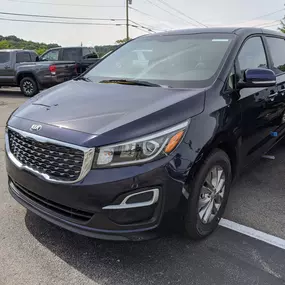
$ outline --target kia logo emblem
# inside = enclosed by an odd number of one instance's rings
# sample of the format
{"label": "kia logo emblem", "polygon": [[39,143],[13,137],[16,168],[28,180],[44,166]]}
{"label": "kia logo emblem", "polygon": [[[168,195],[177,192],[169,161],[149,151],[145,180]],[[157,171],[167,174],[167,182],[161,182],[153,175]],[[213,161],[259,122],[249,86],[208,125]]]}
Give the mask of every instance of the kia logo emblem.
{"label": "kia logo emblem", "polygon": [[30,130],[33,131],[40,131],[42,129],[42,125],[37,125],[35,124],[31,126]]}

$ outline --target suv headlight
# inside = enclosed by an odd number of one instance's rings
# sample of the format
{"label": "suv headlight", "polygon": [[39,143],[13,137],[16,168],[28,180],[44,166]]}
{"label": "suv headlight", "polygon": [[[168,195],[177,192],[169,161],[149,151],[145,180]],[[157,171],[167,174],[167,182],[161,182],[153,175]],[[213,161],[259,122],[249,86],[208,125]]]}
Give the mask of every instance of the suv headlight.
{"label": "suv headlight", "polygon": [[142,163],[163,157],[171,153],[179,144],[183,138],[190,121],[189,120],[172,127],[156,133],[146,136],[127,142],[96,148],[95,156],[93,164],[93,168],[100,168],[113,167],[134,164]]}

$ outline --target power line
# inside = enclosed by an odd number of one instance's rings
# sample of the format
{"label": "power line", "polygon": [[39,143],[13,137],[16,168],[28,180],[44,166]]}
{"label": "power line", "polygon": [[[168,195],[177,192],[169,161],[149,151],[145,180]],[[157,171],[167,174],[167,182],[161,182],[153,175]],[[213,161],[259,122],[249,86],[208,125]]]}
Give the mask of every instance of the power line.
{"label": "power line", "polygon": [[54,21],[50,21],[28,20],[18,19],[4,18],[0,18],[0,20],[18,22],[35,23],[42,23],[59,24],[76,25],[86,25],[103,26],[125,26],[125,24],[117,23],[96,23],[78,22],[70,22]]}
{"label": "power line", "polygon": [[47,15],[31,14],[17,13],[1,12],[0,10],[0,14],[5,15],[22,16],[27,17],[31,17],[48,18],[64,19],[79,20],[93,20],[110,21],[124,21],[124,19],[113,18],[107,19],[109,18],[100,18],[82,17],[75,17],[59,16]]}
{"label": "power line", "polygon": [[28,1],[13,0],[9,0],[7,1],[14,2],[22,3],[33,4],[49,5],[58,6],[66,6],[83,7],[88,7],[105,8],[124,8],[124,6],[111,6],[101,5],[83,4],[70,4],[60,3],[46,2]]}
{"label": "power line", "polygon": [[146,31],[143,29],[139,27],[134,26],[130,26],[144,32],[147,32],[148,34],[152,33],[150,31]]}
{"label": "power line", "polygon": [[136,22],[132,20],[129,21],[133,23],[134,23],[134,24],[146,29],[152,31],[152,30],[161,31],[167,31],[165,30],[158,29],[155,27],[151,26]]}
{"label": "power line", "polygon": [[[71,22],[57,21],[37,20],[29,20],[19,19],[5,18],[0,17],[0,21],[10,21],[15,22],[34,23],[53,24],[75,25],[83,25],[102,26],[125,26],[125,24],[121,23],[100,23],[80,22]],[[155,32],[149,28],[142,26],[141,26],[138,24],[130,24],[131,27],[138,29],[145,32]]]}
{"label": "power line", "polygon": [[[156,17],[153,16],[138,9],[133,7],[129,6],[130,9],[141,14],[146,16],[150,18],[159,24],[161,24]],[[171,29],[174,27],[172,27],[166,23],[163,23],[164,25],[170,27]]]}
{"label": "power line", "polygon": [[254,18],[250,20],[240,23],[240,24],[247,23],[254,20],[262,18],[268,16],[272,15],[285,10],[284,8],[277,10],[273,12],[268,13]]}
{"label": "power line", "polygon": [[203,27],[208,27],[208,26],[193,18],[187,15],[174,7],[169,4],[163,0],[157,0],[167,6],[169,8],[173,10],[187,18],[195,22],[200,25],[205,26]]}
{"label": "power line", "polygon": [[[114,19],[100,18],[80,17],[75,17],[59,16],[47,15],[31,14],[17,13],[1,12],[0,10],[0,14],[12,16],[17,16],[32,17],[45,18],[60,19],[79,20],[92,20],[111,21],[124,21],[124,19]],[[135,27],[139,27],[143,29],[145,29],[149,31],[154,32],[153,30],[162,31],[164,30],[161,30],[157,29],[157,28],[146,25],[130,20],[130,22],[131,22],[137,26],[132,26]],[[59,23],[63,23],[65,22],[61,22]]]}
{"label": "power line", "polygon": [[189,21],[186,21],[186,20],[171,12],[167,10],[162,7],[161,7],[155,3],[154,3],[149,0],[144,0],[146,1],[152,5],[153,5],[162,10],[175,17],[179,19],[188,24],[189,24]]}

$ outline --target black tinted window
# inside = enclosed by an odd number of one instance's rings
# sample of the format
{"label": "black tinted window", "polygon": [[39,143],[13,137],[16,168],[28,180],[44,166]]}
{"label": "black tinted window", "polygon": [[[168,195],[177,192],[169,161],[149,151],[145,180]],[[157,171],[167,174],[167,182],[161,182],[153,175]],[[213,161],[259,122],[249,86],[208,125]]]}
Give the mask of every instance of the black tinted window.
{"label": "black tinted window", "polygon": [[63,49],[63,60],[71,61],[80,60],[81,58],[81,48],[66,48],[68,49]]}
{"label": "black tinted window", "polygon": [[267,40],[272,58],[274,66],[274,71],[276,74],[280,73],[285,72],[285,41],[284,39],[269,37],[268,36]]}
{"label": "black tinted window", "polygon": [[266,68],[268,67],[265,53],[262,41],[260,37],[254,37],[249,39],[248,39],[243,46],[239,54],[238,59],[239,64],[242,71],[252,68]]}
{"label": "black tinted window", "polygon": [[0,52],[0,63],[4,63],[9,62],[10,58],[10,53],[8,52]]}
{"label": "black tinted window", "polygon": [[31,52],[30,54],[32,62],[35,62],[38,56],[35,52]]}
{"label": "black tinted window", "polygon": [[86,58],[98,58],[98,56],[94,48],[83,48],[83,57]]}
{"label": "black tinted window", "polygon": [[27,52],[18,52],[16,55],[16,61],[17,63],[26,62],[30,62],[31,60],[30,54]]}

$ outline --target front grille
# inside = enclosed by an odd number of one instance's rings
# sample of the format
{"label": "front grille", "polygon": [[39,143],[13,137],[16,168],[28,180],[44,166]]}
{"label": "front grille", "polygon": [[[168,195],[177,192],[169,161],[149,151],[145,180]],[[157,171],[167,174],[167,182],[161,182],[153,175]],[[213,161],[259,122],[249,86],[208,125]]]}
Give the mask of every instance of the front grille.
{"label": "front grille", "polygon": [[84,158],[84,152],[80,150],[69,147],[48,143],[44,143],[28,137],[25,137],[13,130],[9,129],[8,133],[10,150],[14,157],[24,165],[42,174],[46,174],[52,179],[60,181],[75,181],[79,178],[83,164]]}
{"label": "front grille", "polygon": [[93,215],[93,213],[80,210],[63,205],[52,201],[40,196],[40,195],[34,193],[23,187],[17,183],[11,181],[16,188],[20,193],[36,203],[61,215],[76,221],[79,222],[85,222],[91,219]]}

